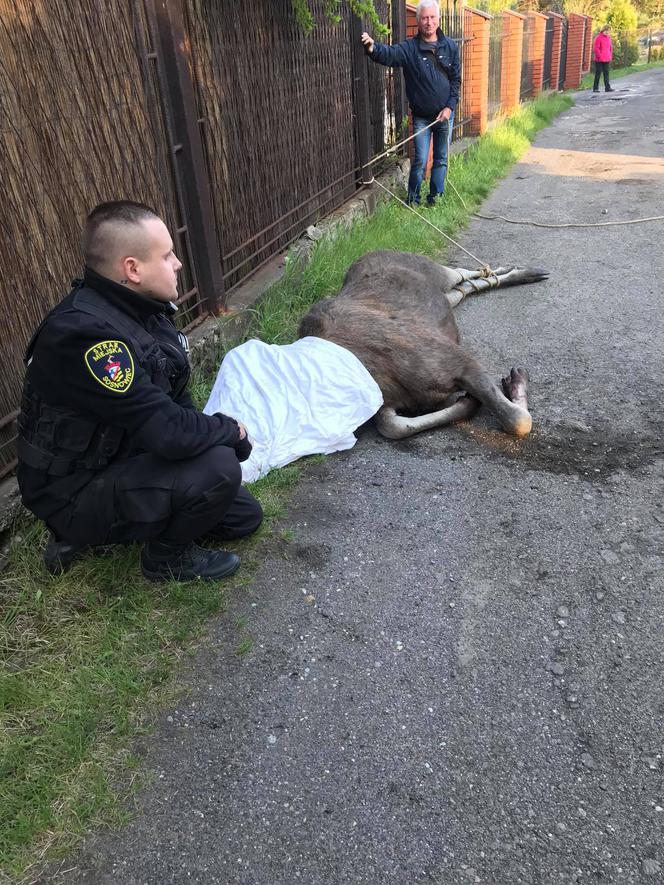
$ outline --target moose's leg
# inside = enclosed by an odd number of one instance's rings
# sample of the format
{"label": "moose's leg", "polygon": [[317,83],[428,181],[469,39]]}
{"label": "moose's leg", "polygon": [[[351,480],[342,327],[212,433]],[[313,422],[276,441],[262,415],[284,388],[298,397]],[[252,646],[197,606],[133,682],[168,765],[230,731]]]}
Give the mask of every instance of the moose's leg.
{"label": "moose's leg", "polygon": [[483,270],[471,271],[460,268],[453,269],[454,272],[459,274],[459,282],[454,284],[450,291],[445,293],[451,306],[456,307],[467,295],[483,293],[493,288],[509,286],[540,281],[548,277],[548,272],[540,268],[520,267],[500,267],[490,272]]}
{"label": "moose's leg", "polygon": [[510,376],[503,380],[503,388],[508,395],[506,396],[494,383],[489,374],[475,359],[464,352],[459,346],[450,343],[445,349],[443,364],[442,368],[448,376],[452,375],[456,387],[465,391],[478,400],[494,413],[505,431],[517,437],[522,437],[528,434],[532,428],[532,418],[528,410],[527,398],[528,376],[524,369],[512,369]]}
{"label": "moose's leg", "polygon": [[420,432],[470,418],[479,410],[480,403],[471,396],[463,396],[452,405],[439,411],[414,417],[407,417],[399,416],[393,408],[383,406],[376,415],[374,419],[378,431],[388,439],[404,439]]}
{"label": "moose's leg", "polygon": [[476,288],[484,274],[484,270],[470,270],[462,268],[446,268],[452,278],[450,291],[445,292],[445,296],[450,304],[452,308],[456,307],[467,295],[491,287],[487,285],[480,288]]}

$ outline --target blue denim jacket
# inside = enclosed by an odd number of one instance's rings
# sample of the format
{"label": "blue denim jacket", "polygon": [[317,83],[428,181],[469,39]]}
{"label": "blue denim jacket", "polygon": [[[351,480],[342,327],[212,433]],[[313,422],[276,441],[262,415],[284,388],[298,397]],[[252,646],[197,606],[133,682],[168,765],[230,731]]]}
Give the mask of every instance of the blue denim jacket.
{"label": "blue denim jacket", "polygon": [[[386,66],[403,68],[408,101],[413,112],[417,116],[433,119],[446,107],[455,110],[459,97],[461,74],[459,50],[455,41],[445,36],[440,28],[437,32],[438,40],[436,44],[423,43],[417,35],[393,46],[375,43],[370,58],[375,61]],[[434,62],[432,49],[439,63]]]}

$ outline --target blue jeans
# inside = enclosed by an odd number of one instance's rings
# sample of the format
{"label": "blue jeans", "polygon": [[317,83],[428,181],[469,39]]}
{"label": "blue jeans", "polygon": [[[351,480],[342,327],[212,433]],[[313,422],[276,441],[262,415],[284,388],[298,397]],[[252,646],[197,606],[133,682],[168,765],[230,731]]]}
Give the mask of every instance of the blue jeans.
{"label": "blue jeans", "polygon": [[448,151],[452,130],[454,113],[447,122],[441,122],[424,131],[425,127],[430,124],[432,120],[413,115],[414,147],[414,155],[411,165],[408,187],[407,203],[420,204],[420,190],[428,158],[431,140],[433,135],[433,162],[430,179],[429,193],[427,199],[428,205],[434,205],[437,195],[443,195],[448,161]]}

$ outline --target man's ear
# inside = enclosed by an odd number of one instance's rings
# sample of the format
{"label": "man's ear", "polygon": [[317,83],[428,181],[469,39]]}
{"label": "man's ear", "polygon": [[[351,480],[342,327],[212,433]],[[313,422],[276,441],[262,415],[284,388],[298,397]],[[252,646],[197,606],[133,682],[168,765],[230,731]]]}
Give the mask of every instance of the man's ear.
{"label": "man's ear", "polygon": [[131,256],[125,258],[122,263],[123,278],[136,285],[140,284],[140,277],[139,264],[137,259]]}

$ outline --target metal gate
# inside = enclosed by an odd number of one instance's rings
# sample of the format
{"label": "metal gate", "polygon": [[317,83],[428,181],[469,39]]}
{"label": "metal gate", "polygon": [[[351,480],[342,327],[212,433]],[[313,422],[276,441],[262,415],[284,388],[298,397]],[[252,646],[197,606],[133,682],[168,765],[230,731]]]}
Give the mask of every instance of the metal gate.
{"label": "metal gate", "polygon": [[581,68],[582,72],[586,71],[586,55],[588,47],[588,42],[590,38],[590,29],[591,21],[588,17],[584,17],[583,28],[583,36],[581,60]]}
{"label": "metal gate", "polygon": [[464,45],[467,41],[464,29],[465,16],[462,8],[455,5],[453,8],[448,7],[441,11],[440,27],[446,35],[455,41],[459,49],[461,68],[461,77],[462,83],[459,103],[455,112],[451,141],[455,141],[463,137],[464,125],[470,121],[470,115],[463,87],[463,71]]}
{"label": "metal gate", "polygon": [[559,76],[558,89],[562,91],[564,87],[567,52],[568,34],[568,21],[566,19],[561,22],[561,44],[560,61]]}
{"label": "metal gate", "polygon": [[502,49],[504,25],[504,15],[498,14],[493,17],[490,23],[489,46],[488,106],[488,120],[494,119],[500,112],[501,106],[502,62]]}
{"label": "metal gate", "polygon": [[552,56],[554,29],[554,22],[552,18],[548,16],[545,26],[545,39],[544,50],[543,73],[542,89],[551,89],[551,78]]}
{"label": "metal gate", "polygon": [[521,82],[520,87],[520,100],[522,101],[532,95],[533,91],[533,62],[531,56],[533,43],[535,35],[535,21],[532,17],[528,17],[524,22],[522,49]]}

